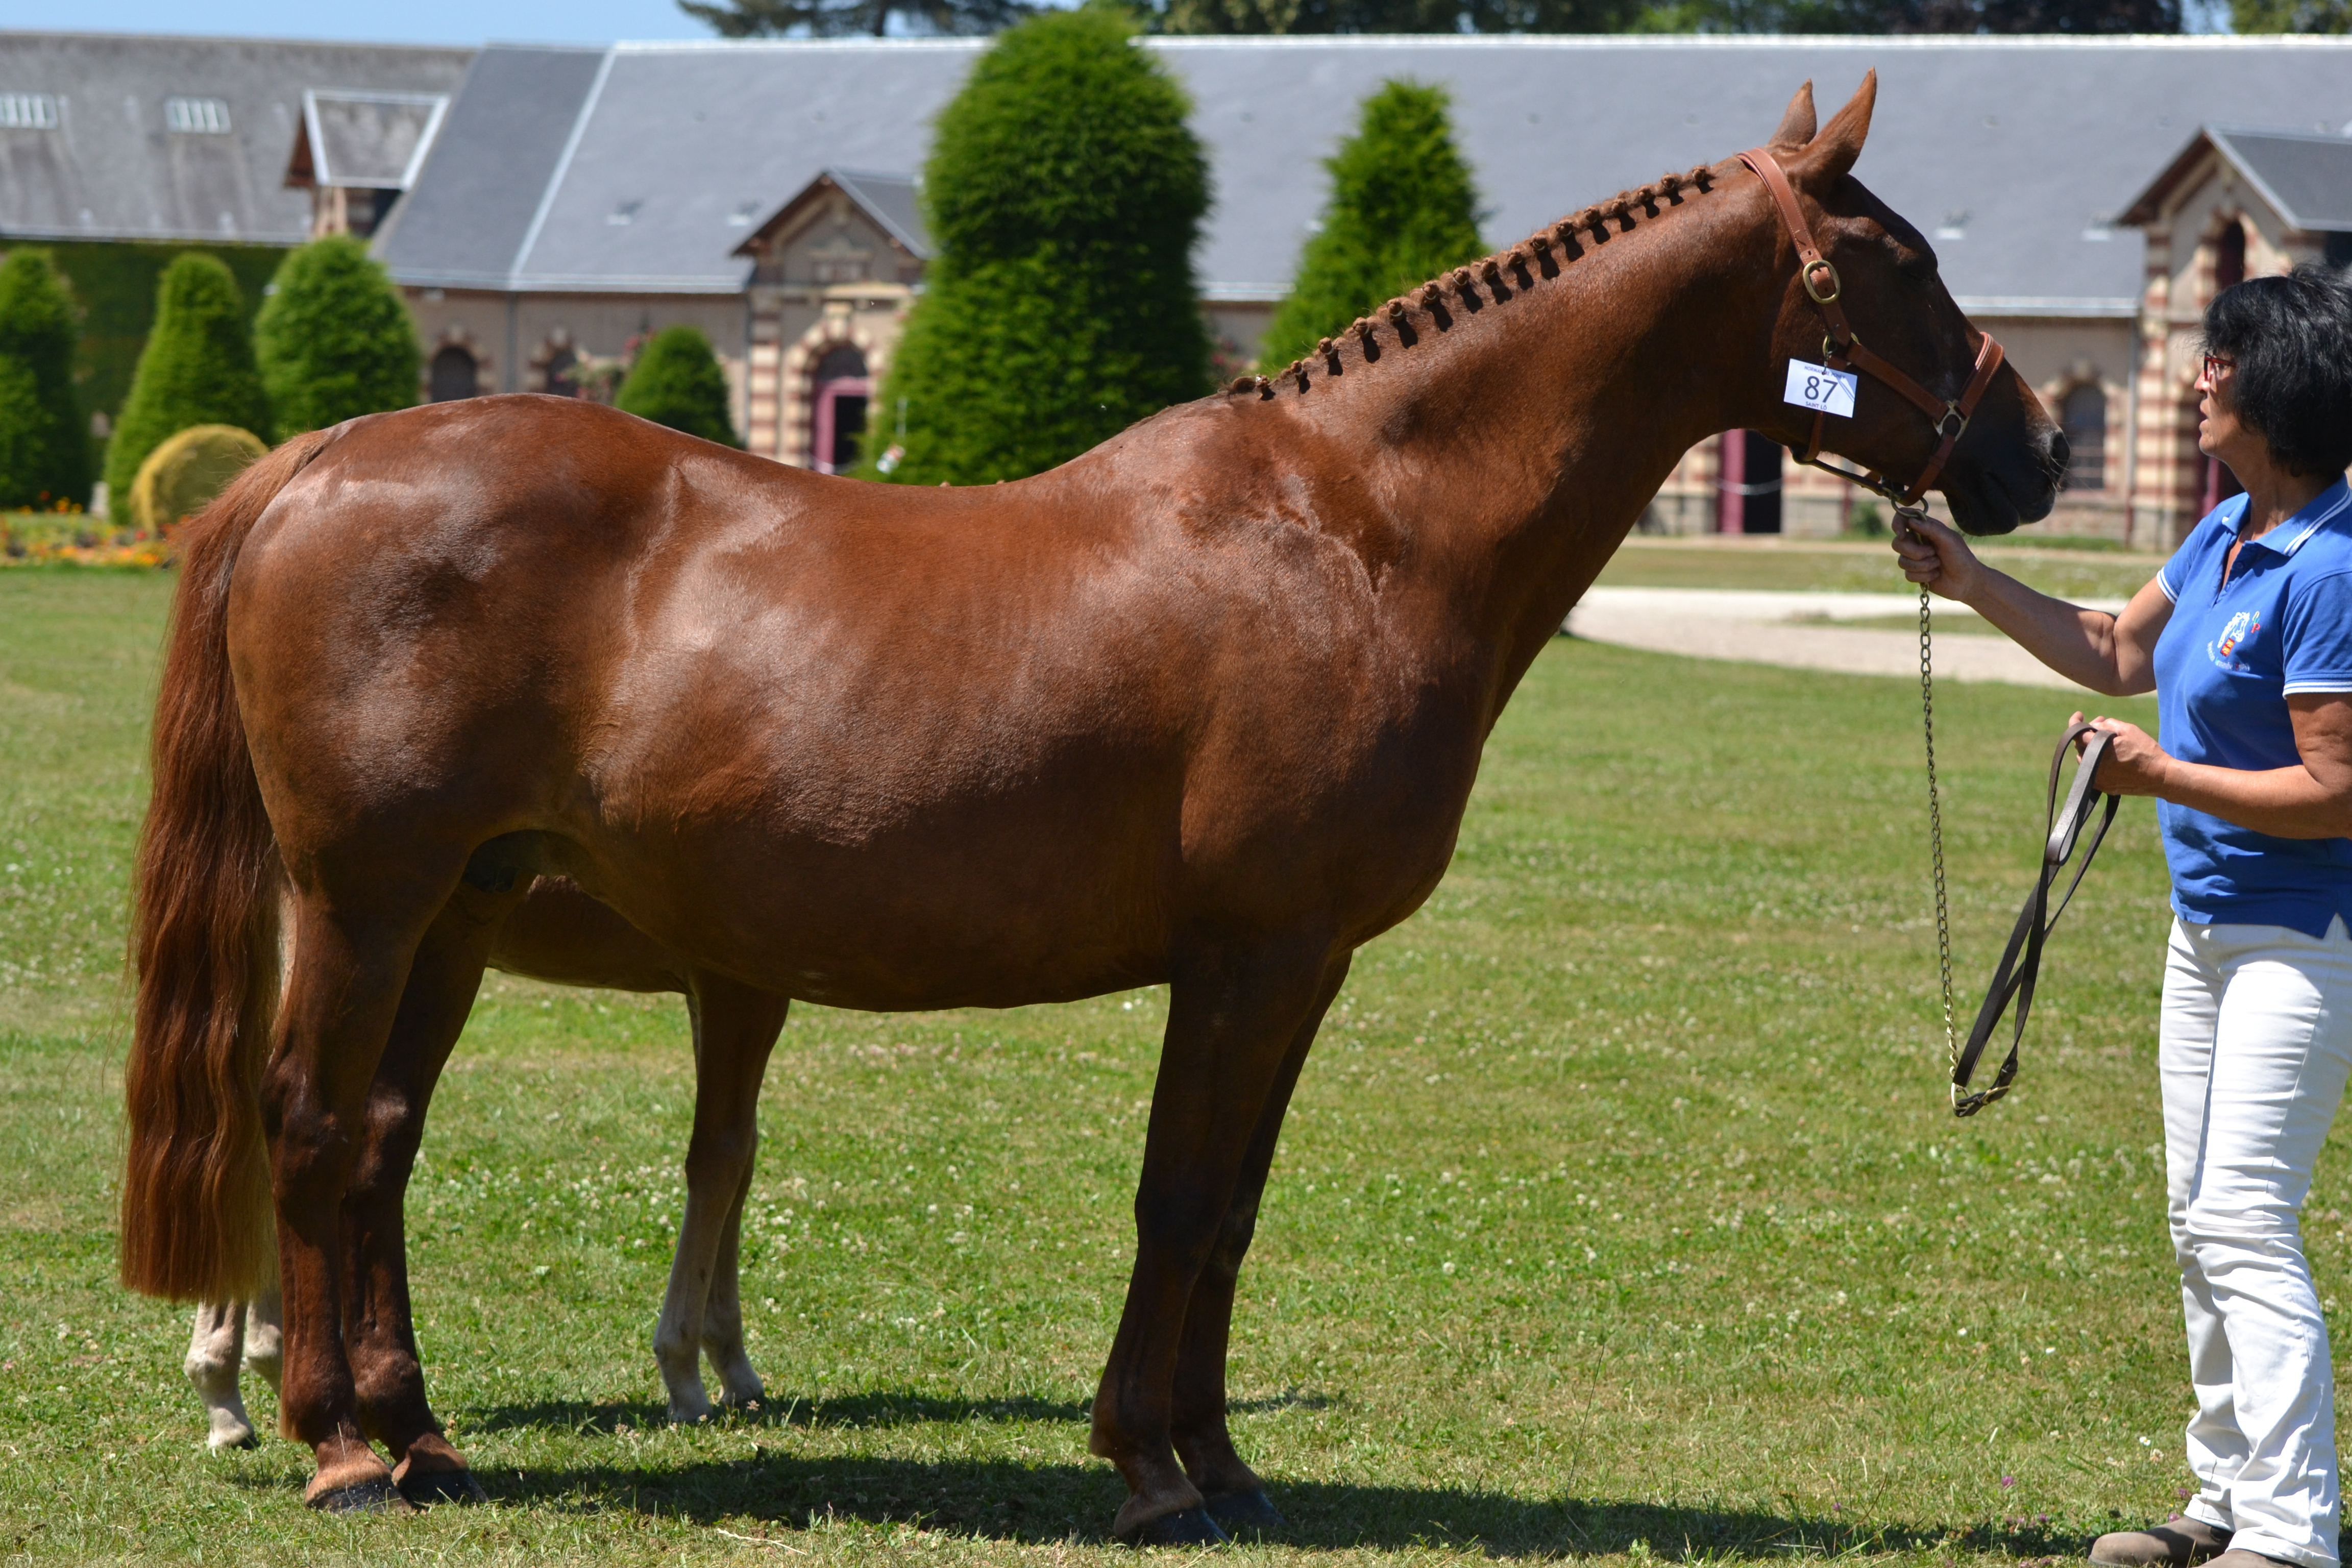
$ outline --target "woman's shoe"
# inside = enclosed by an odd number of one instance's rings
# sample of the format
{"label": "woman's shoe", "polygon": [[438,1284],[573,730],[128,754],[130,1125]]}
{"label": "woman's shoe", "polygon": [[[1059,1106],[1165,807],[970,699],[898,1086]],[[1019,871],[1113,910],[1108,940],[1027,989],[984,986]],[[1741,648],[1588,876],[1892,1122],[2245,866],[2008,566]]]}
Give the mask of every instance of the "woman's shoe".
{"label": "woman's shoe", "polygon": [[[2186,1516],[2173,1516],[2163,1524],[2145,1530],[2112,1532],[2096,1539],[2088,1556],[2093,1568],[2190,1568],[2221,1557],[2228,1552],[2231,1536],[2214,1526]],[[2254,1559],[2252,1563],[2229,1563],[2225,1568],[2260,1568],[2270,1561],[2249,1552],[2233,1555]]]}

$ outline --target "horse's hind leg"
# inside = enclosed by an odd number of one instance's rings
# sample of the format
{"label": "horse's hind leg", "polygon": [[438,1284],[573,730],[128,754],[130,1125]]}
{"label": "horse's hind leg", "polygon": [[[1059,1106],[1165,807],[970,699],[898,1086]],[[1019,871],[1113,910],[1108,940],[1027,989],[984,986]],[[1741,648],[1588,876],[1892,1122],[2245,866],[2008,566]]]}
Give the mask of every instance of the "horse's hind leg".
{"label": "horse's hind leg", "polygon": [[656,1354],[667,1389],[670,1420],[688,1423],[708,1417],[713,1409],[700,1378],[699,1352],[708,1350],[730,1405],[763,1398],[762,1386],[743,1352],[736,1267],[740,1217],[757,1146],[757,1100],[768,1059],[784,1021],[789,999],[699,972],[689,978],[688,1005],[694,1026],[697,1082],[694,1126],[687,1161],[688,1198],[673,1267],[655,1337]]}
{"label": "horse's hind leg", "polygon": [[371,1086],[399,1008],[418,941],[457,879],[457,865],[449,866],[446,884],[427,886],[422,857],[411,853],[403,863],[376,866],[352,879],[355,892],[318,889],[316,860],[290,861],[295,935],[276,1049],[262,1079],[261,1105],[269,1147],[287,1332],[279,1427],[288,1437],[312,1446],[318,1466],[305,1493],[311,1505],[336,1511],[406,1506],[362,1433],[352,1365],[343,1332],[347,1270],[342,1204],[365,1132]]}
{"label": "horse's hind leg", "polygon": [[1136,1203],[1138,1249],[1124,1313],[1094,1407],[1091,1451],[1116,1463],[1131,1489],[1112,1527],[1120,1539],[1146,1543],[1202,1543],[1224,1539],[1174,1449],[1174,1384],[1186,1322],[1203,1270],[1219,1249],[1266,1110],[1302,1030],[1310,1034],[1346,967],[1325,948],[1299,942],[1230,951],[1188,963],[1175,981]]}
{"label": "horse's hind leg", "polygon": [[278,1286],[273,1281],[248,1304],[243,1365],[261,1377],[275,1394],[281,1385],[283,1346],[283,1303]]}
{"label": "horse's hind leg", "polygon": [[1324,1015],[1348,968],[1343,957],[1331,973],[1321,1003],[1299,1028],[1266,1099],[1215,1242],[1195,1284],[1186,1314],[1172,1384],[1171,1425],[1175,1448],[1188,1476],[1202,1494],[1208,1513],[1222,1528],[1233,1532],[1278,1529],[1286,1522],[1266,1496],[1259,1478],[1236,1452],[1227,1428],[1226,1366],[1229,1331],[1238,1275],[1249,1246],[1286,1108]]}
{"label": "horse's hind leg", "polygon": [[240,1395],[238,1370],[245,1342],[246,1303],[203,1303],[196,1310],[190,1345],[183,1369],[206,1407],[209,1426],[207,1447],[213,1452],[257,1447],[257,1438]]}
{"label": "horse's hind leg", "polygon": [[430,1411],[413,1328],[404,1236],[404,1201],[432,1095],[477,994],[501,900],[464,889],[427,931],[414,959],[390,1037],[368,1095],[363,1142],[343,1205],[347,1267],[344,1324],[362,1428],[390,1449],[396,1462],[394,1483],[411,1504],[483,1500],[483,1491]]}

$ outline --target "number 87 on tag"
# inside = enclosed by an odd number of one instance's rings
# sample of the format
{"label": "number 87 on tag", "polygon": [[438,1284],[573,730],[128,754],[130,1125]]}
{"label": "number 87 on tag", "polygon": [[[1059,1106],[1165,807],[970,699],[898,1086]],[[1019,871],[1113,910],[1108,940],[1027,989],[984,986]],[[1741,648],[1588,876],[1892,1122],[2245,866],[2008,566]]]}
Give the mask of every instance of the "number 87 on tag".
{"label": "number 87 on tag", "polygon": [[1859,375],[1853,373],[1792,359],[1789,364],[1783,401],[1843,417],[1853,416]]}

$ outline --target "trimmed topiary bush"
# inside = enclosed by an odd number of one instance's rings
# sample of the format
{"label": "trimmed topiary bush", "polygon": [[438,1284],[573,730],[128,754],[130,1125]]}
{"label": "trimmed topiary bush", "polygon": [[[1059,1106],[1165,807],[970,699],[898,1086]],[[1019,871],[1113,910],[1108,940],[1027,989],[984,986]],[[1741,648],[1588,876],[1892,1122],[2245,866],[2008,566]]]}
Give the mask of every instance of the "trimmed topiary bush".
{"label": "trimmed topiary bush", "polygon": [[1279,367],[1313,352],[1320,339],[1339,333],[1361,315],[1415,285],[1482,255],[1473,178],[1452,132],[1447,94],[1443,89],[1391,79],[1362,102],[1358,130],[1326,163],[1332,184],[1320,227],[1304,246],[1293,288],[1271,321],[1258,357],[1261,368]]}
{"label": "trimmed topiary bush", "polygon": [[110,495],[127,497],[146,458],[167,437],[193,426],[220,424],[250,431],[270,428],[267,402],[244,324],[242,303],[231,271],[216,258],[192,251],[174,259],[157,285],[157,312],[107,455],[106,476]]}
{"label": "trimmed topiary bush", "polygon": [[248,465],[267,453],[268,446],[253,434],[231,426],[198,426],[176,433],[158,446],[142,465],[118,516],[142,531],[153,536],[204,509]]}
{"label": "trimmed topiary bush", "polygon": [[1202,395],[1209,389],[1209,347],[1190,259],[1210,197],[1206,158],[1187,125],[1187,96],[1153,56],[1132,46],[1129,26],[1102,8],[1042,14],[1004,34],[974,65],[965,86],[940,115],[922,195],[937,252],[876,406],[905,414],[904,455],[887,477],[898,482],[971,484],[1025,476],[1056,466],[1169,404]]}
{"label": "trimmed topiary bush", "polygon": [[79,321],[74,300],[46,249],[17,247],[0,264],[0,509],[28,508],[63,500],[86,506],[93,476],[89,429],[74,381]]}
{"label": "trimmed topiary bush", "polygon": [[663,329],[644,344],[614,398],[616,407],[658,424],[733,447],[741,444],[731,423],[729,389],[725,374],[706,335],[698,328],[681,325]]}
{"label": "trimmed topiary bush", "polygon": [[394,283],[359,240],[336,235],[308,243],[289,254],[254,324],[255,351],[278,441],[366,414],[409,406],[417,401],[421,358],[414,322]]}

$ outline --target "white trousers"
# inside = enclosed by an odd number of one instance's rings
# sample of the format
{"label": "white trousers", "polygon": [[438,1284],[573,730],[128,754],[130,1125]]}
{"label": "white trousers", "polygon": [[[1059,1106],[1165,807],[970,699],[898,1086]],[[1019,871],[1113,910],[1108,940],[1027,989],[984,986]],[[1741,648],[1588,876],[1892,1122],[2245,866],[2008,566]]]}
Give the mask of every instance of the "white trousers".
{"label": "white trousers", "polygon": [[2174,923],[2164,984],[2159,1057],[2166,1131],[2170,1228],[2179,1268],[2197,1413],[2187,1431],[2188,1461],[2201,1488],[2186,1512],[2232,1534],[2232,1545],[2313,1568],[2336,1568],[2339,1501],[2329,1335],[2302,1247],[2298,1215],[2352,1065],[2352,938],[2339,918],[2322,940],[2278,926]]}

